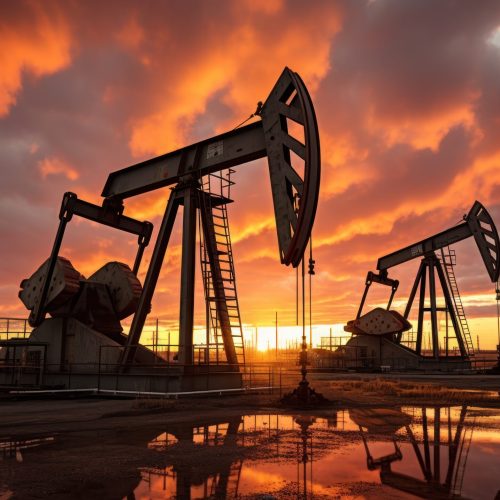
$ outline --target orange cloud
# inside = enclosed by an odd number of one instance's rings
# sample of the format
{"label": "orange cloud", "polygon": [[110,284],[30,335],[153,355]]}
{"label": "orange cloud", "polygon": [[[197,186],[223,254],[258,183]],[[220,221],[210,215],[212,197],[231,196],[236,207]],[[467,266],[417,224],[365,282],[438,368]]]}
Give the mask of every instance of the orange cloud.
{"label": "orange cloud", "polygon": [[2,69],[0,73],[0,117],[7,115],[10,109],[16,102],[17,97],[22,87],[22,80],[25,75],[40,78],[58,71],[68,66],[71,60],[71,37],[70,30],[62,14],[54,8],[54,4],[31,2],[19,5],[18,15],[13,20],[7,16],[0,16],[0,38],[2,42],[3,49],[0,53],[0,65]]}
{"label": "orange cloud", "polygon": [[[185,61],[178,61],[175,73],[162,80],[157,89],[156,109],[150,114],[131,120],[132,131],[130,146],[134,155],[157,154],[180,147],[186,143],[195,119],[205,112],[209,99],[224,89],[223,102],[234,111],[230,122],[224,122],[215,127],[220,133],[253,111],[258,100],[264,99],[285,65],[300,70],[301,76],[307,80],[310,90],[314,91],[329,69],[328,57],[332,38],[340,26],[340,16],[331,8],[325,10],[325,16],[321,18],[308,14],[299,19],[292,19],[287,23],[280,23],[279,38],[264,22],[244,22],[227,28],[225,36],[221,36],[218,29],[207,31],[198,51],[188,54]],[[281,2],[266,2],[266,7],[261,14],[267,22],[279,22]],[[142,48],[140,57],[154,62],[149,69],[161,75],[163,71],[164,62]],[[247,5],[250,17],[258,7],[252,2]]]}
{"label": "orange cloud", "polygon": [[79,174],[77,170],[62,160],[56,157],[49,157],[39,161],[38,166],[40,172],[43,178],[52,175],[61,175],[65,176],[68,180],[74,181],[79,178]]}
{"label": "orange cloud", "polygon": [[[109,172],[232,128],[255,110],[255,104],[266,97],[285,64],[300,74],[311,92],[319,123],[322,152],[322,183],[313,240],[317,269],[313,287],[314,322],[343,323],[355,314],[367,271],[375,266],[377,257],[453,225],[477,197],[496,218],[500,217],[500,101],[498,93],[500,47],[495,43],[500,17],[500,3],[494,0],[481,7],[449,2],[349,2],[322,0],[307,3],[282,0],[223,2],[217,13],[208,2],[153,2],[149,8],[125,0],[100,4],[98,17],[95,2],[4,2],[0,8],[0,31],[5,49],[0,57],[0,150],[3,164],[0,203],[0,229],[10,243],[0,259],[0,273],[6,286],[0,288],[1,309],[14,314],[18,282],[46,258],[57,226],[57,213],[63,192],[71,189],[90,202],[101,203],[100,190]],[[266,160],[237,169],[229,213],[242,316],[248,323],[272,323],[277,309],[283,322],[295,323],[295,271],[280,265]],[[71,221],[63,250],[87,275],[108,260],[134,261],[136,238],[122,237],[91,224]],[[176,223],[154,299],[153,312],[173,324],[177,321],[181,235],[180,225]],[[476,250],[465,249],[463,273],[464,301],[475,318],[494,315],[487,299],[489,291]],[[154,222],[157,232],[170,192],[166,189],[125,201],[125,215]],[[402,281],[396,304],[402,304],[414,277],[412,268],[393,270]],[[197,324],[204,323],[202,290],[197,280]],[[153,244],[146,251],[140,275],[142,280]],[[374,301],[383,303],[384,293],[374,292]],[[41,244],[25,245],[36,234]]]}

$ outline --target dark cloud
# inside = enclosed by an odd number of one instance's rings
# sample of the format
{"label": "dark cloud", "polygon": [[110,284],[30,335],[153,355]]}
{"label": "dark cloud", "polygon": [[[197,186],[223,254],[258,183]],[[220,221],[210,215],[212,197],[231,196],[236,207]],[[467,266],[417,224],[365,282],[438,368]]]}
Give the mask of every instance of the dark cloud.
{"label": "dark cloud", "polygon": [[[92,2],[3,2],[0,8],[0,25],[8,52],[0,82],[0,134],[0,221],[4,242],[0,265],[0,298],[9,311],[22,313],[11,290],[47,257],[57,225],[57,213],[63,192],[70,190],[97,203],[108,172],[231,128],[253,112],[257,101],[264,99],[285,64],[300,72],[312,94],[318,116],[323,149],[323,181],[315,233],[318,274],[315,279],[315,317],[318,322],[343,322],[355,315],[367,271],[374,268],[378,257],[454,224],[476,198],[484,202],[497,220],[500,216],[500,157],[498,149],[500,48],[492,43],[491,35],[500,25],[500,4],[496,1],[467,2],[419,0],[331,1],[246,1]],[[294,318],[294,273],[279,264],[266,161],[239,167],[233,192],[236,203],[230,207],[240,296],[246,321],[272,322],[277,308],[290,323]],[[133,259],[135,242],[89,223],[71,223],[64,251],[80,266],[89,270],[108,258]],[[177,315],[180,228],[176,228],[154,306],[155,314],[172,321]],[[489,284],[472,241],[457,246],[457,276],[465,294],[488,294]],[[127,214],[159,223],[169,190],[127,202]],[[400,297],[408,293],[418,262],[393,270],[401,282]],[[488,305],[474,306],[473,315],[492,314]],[[384,300],[386,289],[373,290],[373,303]],[[202,323],[201,292],[197,290],[197,318]]]}

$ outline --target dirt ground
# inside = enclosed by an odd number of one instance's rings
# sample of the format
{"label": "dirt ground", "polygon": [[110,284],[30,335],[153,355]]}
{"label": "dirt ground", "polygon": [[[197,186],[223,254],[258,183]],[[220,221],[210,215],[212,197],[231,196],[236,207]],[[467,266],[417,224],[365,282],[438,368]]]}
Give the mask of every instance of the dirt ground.
{"label": "dirt ground", "polygon": [[[367,407],[380,407],[457,404],[496,408],[500,408],[500,376],[418,376],[331,374],[310,374],[311,385],[331,401],[325,407],[300,410],[280,405],[278,393],[247,394],[236,396],[168,400],[154,399],[113,399],[85,398],[45,399],[15,399],[4,394],[0,396],[0,442],[57,437],[43,446],[35,447],[23,455],[22,461],[2,459],[0,448],[0,498],[128,498],[140,480],[139,467],[165,467],[165,455],[154,451],[146,444],[177,422],[214,422],[243,414],[276,413],[327,415],[340,408]],[[225,460],[234,460],[235,449],[213,449],[213,461],[204,459],[201,463],[193,449],[180,447],[176,452],[181,453],[188,465],[201,471]],[[291,379],[286,381],[289,389],[297,382]]]}

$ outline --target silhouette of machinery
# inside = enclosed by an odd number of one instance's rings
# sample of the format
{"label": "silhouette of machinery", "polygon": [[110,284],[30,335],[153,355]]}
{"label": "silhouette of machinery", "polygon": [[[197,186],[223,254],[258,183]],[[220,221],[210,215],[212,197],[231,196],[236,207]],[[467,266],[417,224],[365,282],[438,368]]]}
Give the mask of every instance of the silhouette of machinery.
{"label": "silhouette of machinery", "polygon": [[[103,200],[102,206],[91,204],[70,193],[64,195],[59,217],[60,221],[50,257],[34,275],[23,282],[20,297],[31,312],[28,320],[32,326],[41,327],[48,312],[55,318],[75,320],[115,341],[123,347],[119,363],[123,370],[151,356],[137,357],[141,335],[151,304],[179,207],[183,206],[182,225],[182,256],[180,286],[179,338],[178,366],[194,365],[193,330],[197,220],[199,215],[203,243],[202,270],[207,309],[225,357],[224,361],[235,372],[244,361],[244,350],[226,205],[232,201],[227,195],[232,182],[229,176],[233,167],[267,156],[276,223],[280,259],[283,264],[298,267],[310,237],[317,206],[320,177],[320,152],[318,130],[313,105],[305,85],[298,74],[286,67],[265,102],[257,107],[255,122],[110,174],[102,192]],[[108,263],[87,280],[59,253],[66,226],[75,215],[138,236],[138,250],[132,269],[121,263]],[[124,216],[124,199],[166,187],[172,187],[144,281],[142,286],[137,277],[144,251],[151,238],[153,225]],[[128,336],[121,335],[120,321],[130,314],[134,314]],[[209,180],[220,181],[220,192],[214,192]]]}
{"label": "silhouette of machinery", "polygon": [[[466,426],[467,406],[462,406],[456,423],[452,422],[451,408],[447,408],[447,416],[443,415],[444,407],[422,408],[420,418],[421,418],[422,438],[417,438],[411,427],[411,417],[400,410],[358,409],[350,410],[350,416],[358,424],[367,456],[367,466],[369,470],[380,470],[380,478],[382,483],[393,488],[422,498],[457,499],[466,498],[462,496],[463,481],[474,426]],[[396,439],[396,432],[403,427],[417,459],[422,477],[415,477],[392,470],[392,463],[404,461],[404,457]],[[388,434],[394,442],[395,453],[375,458],[370,453],[368,435]],[[447,447],[448,451],[445,474],[443,474],[441,447]],[[433,410],[433,434],[430,438],[428,409]],[[395,414],[391,420],[396,424],[392,430],[388,425],[387,411]]]}
{"label": "silhouette of machinery", "polygon": [[[384,470],[390,470],[390,464],[396,461],[402,460],[402,454],[395,435],[398,430],[411,422],[411,417],[398,408],[392,409],[355,408],[349,410],[350,418],[358,425],[367,457],[367,466],[369,470],[374,470],[379,469]],[[392,440],[394,448],[394,452],[378,457],[373,457],[370,451],[368,443],[367,434],[381,434],[390,436]]]}
{"label": "silhouette of machinery", "polygon": [[[235,416],[224,419],[217,418],[209,419],[204,419],[203,423],[191,424],[187,422],[170,425],[164,435],[173,437],[172,441],[167,443],[157,439],[150,443],[159,451],[168,451],[171,467],[163,468],[149,467],[142,470],[142,477],[149,482],[154,478],[163,478],[165,494],[175,495],[175,497],[188,499],[193,497],[194,489],[199,488],[203,490],[203,498],[237,498],[241,471],[243,460],[240,455],[244,450],[238,442],[238,432],[243,421],[241,416]],[[204,467],[199,467],[196,463],[203,463]],[[167,484],[168,479],[172,480],[172,484]],[[174,491],[167,491],[172,487]],[[128,498],[135,498],[132,494]]]}
{"label": "silhouette of machinery", "polygon": [[[500,242],[498,233],[492,218],[482,204],[476,201],[461,223],[444,231],[382,257],[378,259],[377,267],[378,273],[368,272],[364,291],[356,319],[348,323],[345,329],[359,335],[378,335],[415,353],[419,356],[423,356],[423,327],[426,313],[430,313],[432,358],[439,360],[440,354],[438,312],[446,312],[447,326],[449,317],[453,336],[446,331],[446,358],[449,354],[448,342],[450,338],[456,338],[461,359],[467,359],[474,355],[474,349],[454,271],[455,259],[454,251],[448,248],[452,244],[473,237],[475,241],[491,281],[497,282],[500,271]],[[393,299],[400,281],[389,278],[387,270],[417,258],[422,258],[403,316],[390,309]],[[392,288],[386,311],[380,308],[361,315],[372,282]],[[411,348],[408,342],[403,342],[403,332],[411,328],[408,318],[417,294],[419,298],[416,337]],[[444,306],[437,306],[438,289],[437,283],[439,283],[444,299]],[[435,253],[439,251],[440,257]]]}

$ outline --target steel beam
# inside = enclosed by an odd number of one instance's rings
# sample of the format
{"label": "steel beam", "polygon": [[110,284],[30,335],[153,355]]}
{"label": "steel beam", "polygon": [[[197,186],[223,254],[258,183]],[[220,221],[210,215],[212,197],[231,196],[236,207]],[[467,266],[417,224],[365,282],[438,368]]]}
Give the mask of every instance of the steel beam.
{"label": "steel beam", "polygon": [[98,206],[80,199],[75,196],[68,199],[67,209],[72,215],[76,215],[87,219],[116,229],[143,237],[146,241],[145,245],[148,244],[152,231],[153,225],[148,222],[142,222],[132,218],[122,215],[123,206],[114,206],[108,205]]}
{"label": "steel beam", "polygon": [[427,266],[424,260],[422,270],[420,277],[420,291],[419,304],[418,321],[417,330],[416,351],[418,355],[422,355],[421,354],[423,335],[423,326],[424,314],[426,291],[426,284]]}
{"label": "steel beam", "polygon": [[449,229],[423,240],[380,258],[377,264],[377,270],[382,271],[419,257],[467,238],[473,234],[467,222],[464,222],[459,225]]}
{"label": "steel beam", "polygon": [[435,251],[470,237],[474,237],[488,273],[492,282],[496,282],[500,276],[500,239],[495,225],[491,217],[483,205],[476,200],[469,212],[464,218],[464,222],[458,225],[385,256],[379,258],[377,265],[378,271],[385,271],[390,268],[421,256],[429,255]]}
{"label": "steel beam", "polygon": [[110,174],[102,192],[102,197],[123,199],[171,185],[176,184],[182,176],[191,173],[197,178],[221,170],[264,157],[266,152],[262,122],[258,121],[166,154],[145,161]]}
{"label": "steel beam", "polygon": [[164,216],[161,224],[156,242],[146,276],[138,307],[133,319],[122,358],[122,364],[130,364],[133,360],[146,318],[150,310],[152,299],[164,258],[180,202],[181,198],[175,189],[170,195]]}
{"label": "steel beam", "polygon": [[193,364],[193,332],[194,310],[195,272],[196,230],[197,200],[196,188],[189,186],[183,190],[183,222],[182,245],[181,278],[180,301],[179,330],[179,363],[185,365],[189,365]]}
{"label": "steel beam", "polygon": [[429,271],[429,289],[430,305],[431,321],[432,339],[432,343],[433,357],[438,360],[439,357],[439,345],[438,324],[437,320],[436,299],[435,272],[434,267],[435,263],[433,257],[427,257],[427,264]]}

